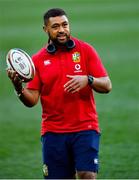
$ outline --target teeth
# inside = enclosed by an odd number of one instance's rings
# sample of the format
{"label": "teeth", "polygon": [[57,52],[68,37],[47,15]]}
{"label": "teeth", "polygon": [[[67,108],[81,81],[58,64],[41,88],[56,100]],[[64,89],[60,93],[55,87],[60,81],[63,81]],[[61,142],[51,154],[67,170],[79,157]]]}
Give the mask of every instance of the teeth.
{"label": "teeth", "polygon": [[58,37],[65,37],[67,35],[61,34],[63,35],[58,35]]}

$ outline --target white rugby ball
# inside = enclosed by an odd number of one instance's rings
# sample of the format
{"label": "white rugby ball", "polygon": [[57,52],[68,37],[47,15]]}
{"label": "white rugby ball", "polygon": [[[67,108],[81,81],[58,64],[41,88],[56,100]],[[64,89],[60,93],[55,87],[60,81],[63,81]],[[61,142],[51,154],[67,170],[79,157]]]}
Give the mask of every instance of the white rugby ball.
{"label": "white rugby ball", "polygon": [[33,79],[35,74],[35,67],[30,56],[24,51],[22,49],[14,48],[15,49],[11,49],[7,54],[6,60],[8,68],[9,69],[11,69],[17,72],[19,76],[23,81],[23,82],[27,82]]}

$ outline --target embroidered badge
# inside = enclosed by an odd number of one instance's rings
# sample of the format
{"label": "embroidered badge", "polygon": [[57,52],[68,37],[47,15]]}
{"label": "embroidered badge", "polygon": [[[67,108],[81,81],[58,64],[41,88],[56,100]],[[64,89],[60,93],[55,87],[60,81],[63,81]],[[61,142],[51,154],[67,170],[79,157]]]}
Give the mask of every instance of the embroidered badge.
{"label": "embroidered badge", "polygon": [[78,63],[80,62],[80,53],[79,52],[75,52],[72,54],[72,58],[73,62]]}
{"label": "embroidered badge", "polygon": [[49,60],[44,60],[44,65],[46,66],[51,64],[51,61]]}
{"label": "embroidered badge", "polygon": [[43,166],[43,172],[44,176],[48,176],[48,167],[45,163]]}
{"label": "embroidered badge", "polygon": [[94,164],[98,164],[98,159],[96,157],[94,160]]}

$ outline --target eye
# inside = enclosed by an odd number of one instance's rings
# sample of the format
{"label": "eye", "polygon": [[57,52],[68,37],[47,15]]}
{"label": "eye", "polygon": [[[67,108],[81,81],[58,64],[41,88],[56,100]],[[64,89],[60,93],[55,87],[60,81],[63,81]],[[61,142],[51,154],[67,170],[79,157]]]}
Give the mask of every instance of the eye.
{"label": "eye", "polygon": [[51,27],[54,29],[56,29],[60,26],[56,24]]}
{"label": "eye", "polygon": [[68,25],[68,23],[66,21],[63,25],[63,27],[67,27]]}

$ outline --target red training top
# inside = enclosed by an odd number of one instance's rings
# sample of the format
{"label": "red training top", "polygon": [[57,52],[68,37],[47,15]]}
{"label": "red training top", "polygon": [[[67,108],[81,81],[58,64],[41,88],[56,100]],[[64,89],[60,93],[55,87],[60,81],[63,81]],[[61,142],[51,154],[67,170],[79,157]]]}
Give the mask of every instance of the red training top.
{"label": "red training top", "polygon": [[72,50],[62,49],[58,49],[53,55],[47,52],[46,48],[43,48],[32,57],[36,70],[36,74],[33,80],[27,84],[27,88],[41,91],[40,92],[40,96],[42,108],[42,125],[41,132],[42,136],[45,132],[55,132],[59,133],[74,132],[85,130],[95,130],[99,132],[98,118],[96,110],[96,107],[92,90],[89,85],[84,88],[78,92],[72,94],[64,91],[64,84],[70,79],[65,76],[68,75],[91,75],[95,77],[104,77],[108,75],[97,53],[93,47],[86,43],[82,41],[75,38],[71,38],[75,41],[75,46]]}

